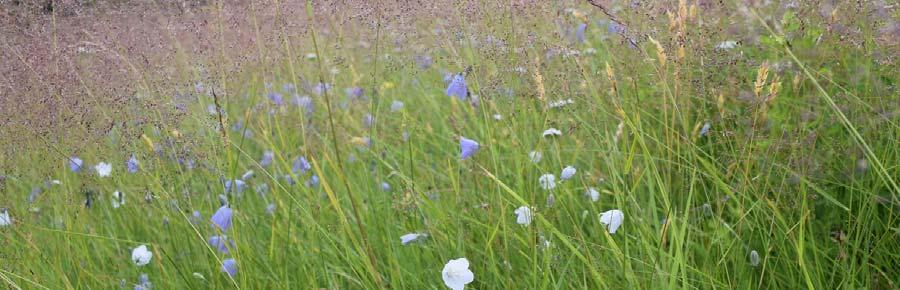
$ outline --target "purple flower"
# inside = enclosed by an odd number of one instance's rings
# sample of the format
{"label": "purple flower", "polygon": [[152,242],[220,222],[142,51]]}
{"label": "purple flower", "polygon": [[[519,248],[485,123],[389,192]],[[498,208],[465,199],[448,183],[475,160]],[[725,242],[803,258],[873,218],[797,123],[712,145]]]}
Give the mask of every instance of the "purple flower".
{"label": "purple flower", "polygon": [[374,118],[373,115],[367,113],[364,117],[364,124],[366,127],[370,127],[372,126],[374,122]]}
{"label": "purple flower", "polygon": [[305,157],[301,156],[298,156],[294,161],[292,169],[293,172],[296,173],[300,170],[300,173],[305,173],[310,170],[312,169],[311,165]]}
{"label": "purple flower", "polygon": [[71,171],[74,172],[78,172],[82,169],[83,165],[83,160],[75,156],[69,158],[68,163]]}
{"label": "purple flower", "polygon": [[289,174],[285,174],[283,178],[284,178],[285,182],[286,183],[290,186],[292,186],[296,184],[296,183],[293,178]]}
{"label": "purple flower", "polygon": [[233,186],[234,184],[234,188],[237,193],[241,193],[246,188],[246,184],[243,180],[237,179],[235,180],[227,180],[225,183],[225,191],[227,192],[231,192]]}
{"label": "purple flower", "polygon": [[294,84],[292,83],[285,83],[284,85],[283,83],[282,89],[286,92],[290,93],[294,92],[296,88]]}
{"label": "purple flower", "polygon": [[460,142],[461,160],[464,160],[470,157],[478,151],[480,145],[475,141],[464,137],[460,137]]}
{"label": "purple flower", "polygon": [[585,42],[585,31],[587,27],[587,24],[585,23],[580,23],[577,28],[575,33],[576,39],[579,42]]}
{"label": "purple flower", "polygon": [[319,177],[316,175],[314,173],[306,183],[307,186],[312,187],[317,187],[319,184]]}
{"label": "purple flower", "polygon": [[229,240],[226,236],[222,235],[217,235],[209,238],[208,241],[209,245],[215,248],[220,252],[224,254],[229,254],[229,247],[232,248],[235,246],[233,240]]}
{"label": "purple flower", "polygon": [[227,231],[230,227],[232,223],[232,217],[233,213],[232,209],[231,209],[226,206],[221,206],[217,211],[211,218],[211,220],[215,226],[219,227],[222,232]]}
{"label": "purple flower", "polygon": [[382,190],[386,192],[390,191],[391,189],[391,188],[390,184],[386,182],[382,182],[381,185]]}
{"label": "purple flower", "polygon": [[137,290],[147,290],[152,289],[152,284],[149,280],[149,276],[146,274],[142,273],[139,278],[138,284],[135,285],[134,289]]}
{"label": "purple flower", "polygon": [[196,225],[199,224],[202,218],[201,214],[199,211],[195,210],[196,211],[193,211],[191,218],[190,216],[190,221],[191,223]]}
{"label": "purple flower", "polygon": [[613,34],[622,34],[626,33],[626,27],[611,20],[608,24],[607,29],[608,27],[608,33]]}
{"label": "purple flower", "polygon": [[462,100],[466,99],[468,95],[468,89],[465,80],[464,76],[461,74],[456,74],[450,83],[445,92],[447,96],[454,96]]}
{"label": "purple flower", "polygon": [[331,89],[331,85],[326,83],[318,83],[313,89],[314,93],[317,95],[321,95]]}
{"label": "purple flower", "polygon": [[346,88],[345,91],[348,97],[353,98],[359,98],[363,96],[364,92],[363,88],[357,87],[354,87],[350,88]]}
{"label": "purple flower", "polygon": [[126,161],[126,167],[128,172],[132,173],[136,173],[139,169],[139,162],[133,154],[130,159]]}
{"label": "purple flower", "polygon": [[233,259],[227,259],[223,261],[222,270],[222,272],[226,273],[230,276],[232,277],[236,275],[238,270],[236,261]]}
{"label": "purple flower", "polygon": [[454,74],[453,74],[449,72],[444,72],[443,75],[443,80],[445,84],[448,84],[453,80]]}
{"label": "purple flower", "polygon": [[264,167],[267,167],[271,165],[273,161],[274,157],[274,152],[269,150],[266,150],[263,154],[262,158],[260,161],[260,165]]}
{"label": "purple flower", "polygon": [[305,109],[306,113],[307,114],[311,114],[314,110],[314,104],[312,98],[308,96],[302,96],[294,95],[292,103],[297,106]]}
{"label": "purple flower", "polygon": [[279,106],[283,104],[283,96],[280,94],[273,92],[268,94],[269,99],[276,105]]}
{"label": "purple flower", "polygon": [[416,64],[419,68],[420,69],[424,70],[430,68],[432,64],[432,59],[430,56],[426,55],[419,55],[414,58]]}

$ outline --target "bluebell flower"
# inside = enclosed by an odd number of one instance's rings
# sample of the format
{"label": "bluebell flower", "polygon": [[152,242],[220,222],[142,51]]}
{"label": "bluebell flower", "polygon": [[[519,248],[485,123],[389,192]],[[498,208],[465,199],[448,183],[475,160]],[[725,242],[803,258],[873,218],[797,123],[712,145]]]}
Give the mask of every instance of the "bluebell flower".
{"label": "bluebell flower", "polygon": [[353,99],[356,98],[360,98],[364,95],[364,91],[362,88],[358,87],[353,87],[351,88],[347,88],[346,87],[345,92],[349,98]]}
{"label": "bluebell flower", "polygon": [[307,186],[312,187],[317,187],[319,184],[319,177],[316,175],[314,173],[306,183]]}
{"label": "bluebell flower", "polygon": [[560,177],[563,181],[567,180],[571,178],[575,175],[577,171],[575,167],[571,166],[566,166],[562,171]]}
{"label": "bluebell flower", "polygon": [[42,188],[38,186],[34,187],[33,187],[27,199],[28,203],[30,204],[34,202],[40,194],[42,192]]}
{"label": "bluebell flower", "polygon": [[310,170],[312,169],[311,165],[305,157],[301,156],[300,156],[295,159],[292,168],[293,173],[298,173],[298,171],[301,173],[305,173]]}
{"label": "bluebell flower", "polygon": [[294,92],[296,88],[294,84],[292,83],[284,83],[282,87],[283,91],[290,93],[292,93]]}
{"label": "bluebell flower", "polygon": [[295,95],[293,98],[292,103],[297,106],[302,108],[305,109],[306,114],[310,114],[314,112],[314,104],[312,98],[308,96],[301,96]]}
{"label": "bluebell flower", "polygon": [[286,184],[287,184],[290,186],[292,186],[296,184],[296,183],[293,178],[290,174],[285,174],[283,178],[284,178]]}
{"label": "bluebell flower", "polygon": [[198,225],[202,219],[202,217],[200,212],[196,210],[195,209],[192,213],[192,216],[189,218],[191,223],[195,225]]}
{"label": "bluebell flower", "polygon": [[706,122],[701,129],[699,133],[700,137],[703,137],[709,134],[711,128],[711,124],[708,122]]}
{"label": "bluebell flower", "polygon": [[460,159],[464,160],[470,157],[477,152],[480,146],[476,141],[462,137],[460,137]]}
{"label": "bluebell flower", "polygon": [[318,83],[313,89],[314,93],[317,95],[321,95],[324,93],[325,93],[331,89],[331,85],[326,83]]}
{"label": "bluebell flower", "polygon": [[270,150],[266,150],[263,154],[263,155],[260,161],[260,165],[264,167],[267,167],[271,165],[273,161],[274,157],[274,152]]}
{"label": "bluebell flower", "polygon": [[264,183],[260,184],[259,184],[254,188],[256,192],[262,196],[263,196],[268,192],[269,188],[268,184]]}
{"label": "bluebell flower", "polygon": [[275,105],[280,106],[283,104],[283,97],[281,94],[273,92],[272,92],[268,94],[269,99],[275,104]]}
{"label": "bluebell flower", "polygon": [[234,188],[236,193],[242,193],[246,186],[246,184],[243,180],[237,179],[233,180],[229,180],[225,181],[225,192],[229,193],[232,192],[232,189],[234,185]]}
{"label": "bluebell flower", "polygon": [[398,100],[394,100],[392,103],[390,108],[392,112],[395,112],[403,109],[404,105],[404,103],[403,102]]}
{"label": "bluebell flower", "polygon": [[276,205],[273,203],[269,203],[266,208],[266,213],[269,215],[274,215],[276,209]]}
{"label": "bluebell flower", "polygon": [[370,127],[372,126],[374,122],[374,118],[373,115],[367,113],[364,117],[364,124],[366,127]]}
{"label": "bluebell flower", "polygon": [[608,33],[613,34],[625,34],[626,32],[626,27],[614,21],[609,21],[607,28],[608,28]]}
{"label": "bluebell flower", "polygon": [[453,73],[447,72],[445,71],[443,74],[443,82],[446,84],[450,84],[450,83],[453,79],[455,75]]}
{"label": "bluebell flower", "polygon": [[152,284],[149,280],[149,278],[147,274],[142,273],[139,278],[138,282],[133,289],[138,290],[148,290],[152,289]]}
{"label": "bluebell flower", "polygon": [[255,174],[256,173],[252,170],[248,170],[241,176],[241,180],[248,180],[252,178]]}
{"label": "bluebell flower", "polygon": [[427,55],[419,55],[414,58],[415,62],[419,69],[425,70],[431,67],[432,63],[433,62],[431,57]]}
{"label": "bluebell flower", "polygon": [[226,273],[230,276],[232,277],[236,275],[238,270],[236,261],[233,259],[227,259],[223,261],[222,270],[222,272]]}
{"label": "bluebell flower", "polygon": [[208,241],[209,245],[224,254],[229,254],[229,248],[233,248],[235,246],[233,240],[229,240],[226,236],[222,235],[217,235],[209,238]]}
{"label": "bluebell flower", "polygon": [[68,161],[69,167],[72,172],[78,172],[82,169],[83,165],[83,160],[75,156],[74,156],[68,159]]}
{"label": "bluebell flower", "polygon": [[382,182],[381,185],[381,190],[387,192],[391,190],[391,188],[390,184],[386,182]]}
{"label": "bluebell flower", "polygon": [[468,89],[465,80],[464,76],[461,74],[456,74],[450,83],[445,92],[447,96],[454,96],[462,100],[466,99],[468,95]]}
{"label": "bluebell flower", "polygon": [[135,155],[132,155],[131,158],[126,161],[126,167],[128,172],[132,173],[136,173],[139,169],[139,162],[136,158]]}
{"label": "bluebell flower", "polygon": [[211,220],[215,226],[217,226],[222,232],[227,231],[230,227],[232,223],[232,217],[233,213],[232,209],[231,209],[226,206],[221,206],[211,218]]}
{"label": "bluebell flower", "polygon": [[585,42],[586,38],[585,37],[585,32],[587,27],[587,23],[580,23],[577,27],[575,34],[577,42]]}

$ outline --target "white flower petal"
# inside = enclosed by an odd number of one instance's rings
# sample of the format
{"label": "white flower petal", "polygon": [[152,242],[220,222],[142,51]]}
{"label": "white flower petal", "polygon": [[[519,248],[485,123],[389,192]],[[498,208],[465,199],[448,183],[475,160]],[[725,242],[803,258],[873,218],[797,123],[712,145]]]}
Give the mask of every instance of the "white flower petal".
{"label": "white flower petal", "polygon": [[517,219],[516,222],[521,225],[528,226],[532,221],[532,213],[531,209],[527,206],[522,206],[518,208],[513,212],[517,215]]}
{"label": "white flower petal", "polygon": [[606,225],[610,234],[615,234],[618,228],[622,225],[624,218],[623,212],[617,209],[607,211],[600,214],[600,222]]}
{"label": "white flower petal", "polygon": [[543,137],[550,137],[559,136],[563,133],[561,131],[555,128],[549,128],[543,132]]}

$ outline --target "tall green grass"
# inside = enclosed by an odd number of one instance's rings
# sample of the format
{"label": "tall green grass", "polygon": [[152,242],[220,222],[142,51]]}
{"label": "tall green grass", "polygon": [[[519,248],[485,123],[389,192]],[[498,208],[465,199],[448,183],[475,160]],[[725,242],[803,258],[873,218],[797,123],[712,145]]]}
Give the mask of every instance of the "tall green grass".
{"label": "tall green grass", "polygon": [[[613,9],[628,30],[620,35],[595,22],[609,17],[587,3],[555,4],[523,15],[494,2],[481,16],[471,16],[463,6],[448,8],[450,18],[416,21],[417,33],[393,31],[387,17],[370,26],[345,24],[307,6],[307,16],[321,19],[300,37],[282,30],[279,51],[287,56],[283,62],[250,65],[241,73],[207,78],[202,92],[181,88],[188,98],[157,96],[170,105],[185,101],[187,110],[182,119],[148,122],[140,138],[129,137],[113,127],[105,144],[80,144],[39,136],[23,136],[21,155],[4,160],[2,207],[8,207],[14,225],[0,228],[0,279],[9,288],[41,289],[134,287],[143,272],[157,289],[241,288],[248,289],[442,289],[441,269],[448,260],[466,256],[475,275],[473,289],[850,288],[897,288],[898,265],[898,119],[897,68],[873,56],[884,52],[872,18],[850,14],[851,4],[835,6],[844,18],[817,16],[816,6],[790,9],[768,6],[668,4],[669,18],[651,13],[665,10],[648,4],[646,10]],[[248,170],[255,171],[244,192],[226,194],[235,213],[233,228],[226,233],[236,246],[225,256],[205,242],[217,232],[208,222],[225,192],[223,180],[238,178]],[[478,105],[444,95],[443,72],[466,72],[470,92],[478,97]],[[266,95],[293,83],[301,95],[311,95],[316,111],[307,115],[284,95],[285,106],[274,105]],[[538,177],[572,164],[579,172],[550,192],[539,187]],[[612,208],[624,211],[626,221],[616,234],[608,234],[597,215]],[[472,159],[460,160],[458,137],[476,139],[482,146]],[[131,249],[144,244],[154,253],[150,264],[140,268],[131,261]],[[586,43],[572,42],[565,31],[589,19]],[[533,206],[535,217],[530,226],[516,224],[515,208]],[[85,160],[86,173],[70,173],[65,159],[75,154]],[[90,168],[101,160],[115,165],[111,178],[98,177]],[[306,174],[291,173],[295,157],[308,157],[313,169]],[[836,24],[853,25],[861,31],[848,39],[830,30]],[[219,270],[224,258],[236,259],[239,273],[231,278]],[[429,234],[426,240],[403,246],[399,236],[413,232]],[[432,68],[417,69],[412,58],[426,53],[435,59]],[[347,101],[345,87],[362,87],[367,99]],[[141,161],[141,171],[131,175],[123,164],[134,153]],[[114,209],[109,201],[114,190],[125,193],[126,204]],[[140,118],[161,119],[160,108],[137,110]],[[264,149],[276,152],[273,164],[264,168],[259,161]],[[310,88],[321,81],[334,87],[317,96]],[[715,48],[729,38],[742,40],[734,49]],[[541,133],[550,127],[560,129],[563,135],[546,139]],[[34,187],[45,188],[32,204],[26,198]],[[584,195],[590,187],[602,193],[596,203]],[[736,23],[744,30],[736,36],[722,32]],[[550,109],[551,102],[572,98],[573,104]],[[531,150],[544,153],[540,163],[529,160]],[[304,186],[313,174],[319,177],[319,186]],[[208,105],[219,106],[224,114],[208,114]],[[392,101],[403,101],[403,110],[391,111]],[[191,223],[194,209],[203,215],[199,223]],[[487,35],[503,41],[502,46],[485,41]],[[93,206],[85,207],[86,194],[93,193]],[[750,262],[753,250],[760,256],[757,266]],[[365,114],[373,115],[372,126],[364,125]],[[195,160],[193,169],[177,160]]]}

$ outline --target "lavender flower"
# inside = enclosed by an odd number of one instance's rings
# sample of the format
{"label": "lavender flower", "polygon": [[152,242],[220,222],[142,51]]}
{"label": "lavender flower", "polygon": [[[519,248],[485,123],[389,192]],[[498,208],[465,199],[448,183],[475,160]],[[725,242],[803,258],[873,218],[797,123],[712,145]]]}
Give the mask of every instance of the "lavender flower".
{"label": "lavender flower", "polygon": [[317,95],[322,95],[322,94],[327,92],[327,91],[331,90],[332,86],[330,84],[324,83],[318,83],[313,89],[314,93]]}
{"label": "lavender flower", "polygon": [[374,123],[375,120],[374,119],[373,115],[367,113],[364,117],[363,122],[364,120],[364,125],[367,127],[371,127]]}
{"label": "lavender flower", "polygon": [[461,100],[465,100],[468,96],[468,89],[465,80],[464,76],[461,74],[456,74],[445,91],[447,96],[455,96]]}
{"label": "lavender flower", "polygon": [[246,187],[246,183],[242,180],[238,179],[234,180],[227,180],[225,183],[225,191],[229,193],[232,192],[232,188],[234,188],[236,193],[242,193]]}
{"label": "lavender flower", "polygon": [[480,146],[476,141],[462,137],[460,137],[460,149],[461,153],[460,157],[462,161],[470,157],[476,153]]}
{"label": "lavender flower", "polygon": [[296,88],[294,84],[292,83],[284,83],[282,87],[282,90],[286,92],[290,93],[294,92]]}
{"label": "lavender flower", "polygon": [[577,41],[582,43],[585,42],[585,31],[587,27],[587,23],[580,23],[577,27],[575,34],[576,38]]}
{"label": "lavender flower", "polygon": [[362,88],[358,87],[353,87],[351,88],[347,88],[346,87],[345,92],[348,97],[352,99],[356,98],[360,98],[364,95],[364,91]]}
{"label": "lavender flower", "polygon": [[230,227],[232,223],[232,217],[233,213],[232,209],[231,209],[226,206],[221,206],[217,211],[211,218],[211,220],[215,226],[217,226],[222,232],[227,231]]}
{"label": "lavender flower", "polygon": [[307,115],[313,113],[314,109],[314,104],[312,98],[308,96],[300,96],[294,95],[292,103],[297,106],[305,109]]}
{"label": "lavender flower", "polygon": [[222,272],[226,273],[231,277],[235,276],[236,275],[238,270],[236,261],[233,259],[227,259],[223,261],[222,270]]}
{"label": "lavender flower", "polygon": [[149,280],[149,276],[146,274],[142,273],[139,278],[138,284],[135,285],[134,289],[137,290],[148,290],[152,289],[152,284]]}
{"label": "lavender flower", "polygon": [[199,211],[195,210],[194,210],[191,217],[190,218],[190,222],[195,225],[198,225],[202,219],[201,213]]}
{"label": "lavender flower", "polygon": [[135,155],[132,154],[131,158],[126,161],[126,167],[128,172],[132,173],[136,173],[139,169],[139,162],[136,158]]}
{"label": "lavender flower", "polygon": [[700,137],[703,137],[709,134],[711,128],[711,124],[708,122],[706,122],[701,129],[699,133]]}
{"label": "lavender flower", "polygon": [[283,102],[283,97],[281,94],[273,92],[272,92],[268,94],[269,99],[276,105],[279,106],[283,105],[284,101]]}
{"label": "lavender flower", "polygon": [[414,58],[415,62],[419,69],[424,70],[430,68],[433,62],[431,57],[427,55],[419,55]]}
{"label": "lavender flower", "polygon": [[260,165],[264,167],[267,167],[271,165],[273,161],[274,157],[274,152],[270,150],[266,150],[263,154],[263,155],[260,161]]}
{"label": "lavender flower", "polygon": [[74,156],[68,159],[68,161],[69,167],[72,172],[78,172],[82,169],[83,165],[83,160],[75,156]]}
{"label": "lavender flower", "polygon": [[300,156],[295,159],[292,167],[292,171],[296,174],[299,170],[300,173],[305,173],[310,170],[312,169],[311,165],[305,157],[301,156]]}
{"label": "lavender flower", "polygon": [[571,166],[566,166],[562,171],[560,177],[562,181],[567,180],[571,178],[575,175],[577,171],[575,167]]}
{"label": "lavender flower", "polygon": [[390,108],[392,112],[396,112],[402,110],[404,106],[404,104],[402,101],[394,100],[392,103]]}
{"label": "lavender flower", "polygon": [[306,183],[307,186],[310,187],[317,187],[319,184],[319,177],[316,175],[314,173]]}
{"label": "lavender flower", "polygon": [[233,248],[234,244],[233,240],[229,240],[226,236],[222,235],[217,235],[209,238],[208,242],[210,246],[216,248],[220,252],[224,254],[229,254],[229,248]]}

